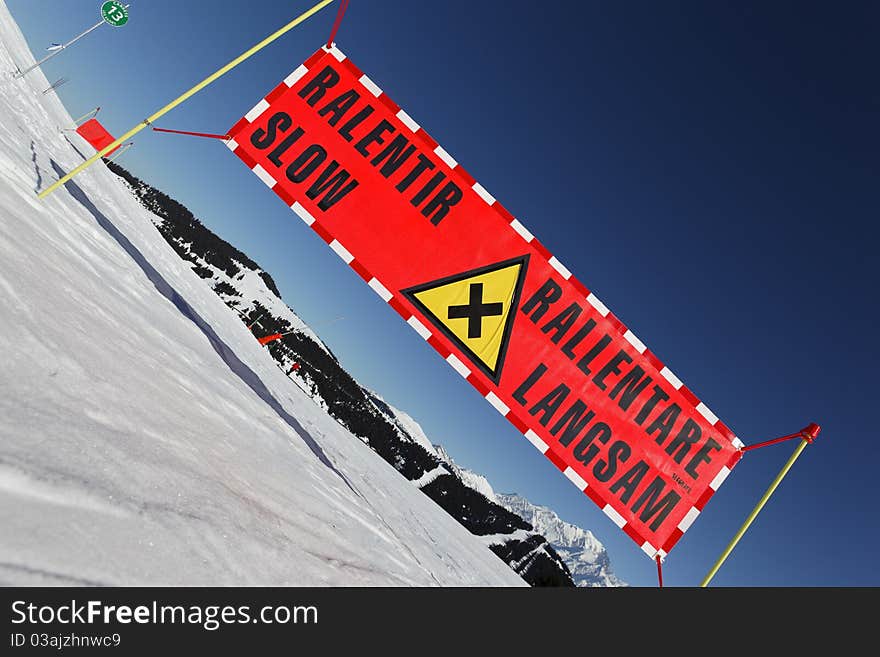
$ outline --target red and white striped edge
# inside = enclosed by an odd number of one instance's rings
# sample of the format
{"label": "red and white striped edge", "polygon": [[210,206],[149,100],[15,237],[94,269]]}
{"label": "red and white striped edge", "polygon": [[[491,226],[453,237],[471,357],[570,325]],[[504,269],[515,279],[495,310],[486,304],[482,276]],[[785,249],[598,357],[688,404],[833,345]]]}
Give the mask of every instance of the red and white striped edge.
{"label": "red and white striped edge", "polygon": [[[475,387],[498,412],[506,418],[580,490],[585,494],[653,560],[659,555],[662,560],[688,529],[741,457],[743,444],[735,434],[647,348],[645,344],[564,266],[520,221],[515,218],[409,115],[395,103],[367,76],[360,71],[335,45],[329,48],[324,46],[259,102],[231,130],[226,145],[309,226],[387,303],[464,378]],[[571,468],[494,393],[480,379],[473,370],[446,347],[435,332],[411,313],[397,296],[368,271],[307,209],[288,195],[265,170],[239,148],[234,136],[260,117],[275,99],[290,88],[328,53],[352,72],[372,95],[395,114],[400,121],[432,152],[458,174],[476,194],[501,215],[512,229],[553,267],[561,277],[573,285],[596,311],[613,325],[616,331],[653,365],[659,373],[675,389],[724,437],[731,441],[737,451],[710,484],[706,491],[684,517],[669,540],[659,548],[649,542]]]}

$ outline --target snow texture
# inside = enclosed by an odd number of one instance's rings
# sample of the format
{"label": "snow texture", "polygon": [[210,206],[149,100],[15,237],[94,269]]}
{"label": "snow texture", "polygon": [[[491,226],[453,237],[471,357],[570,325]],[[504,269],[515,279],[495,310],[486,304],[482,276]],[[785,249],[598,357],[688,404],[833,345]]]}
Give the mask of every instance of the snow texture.
{"label": "snow texture", "polygon": [[4,357],[0,383],[0,584],[212,585],[524,585],[523,581],[478,540],[361,442],[322,412],[281,372],[239,319],[165,242],[128,188],[100,162],[43,201],[34,195],[93,152],[74,133],[59,133],[72,119],[54,94],[41,95],[48,83],[40,71],[14,81],[9,72],[34,60],[4,3],[0,2],[0,293],[0,352]]}

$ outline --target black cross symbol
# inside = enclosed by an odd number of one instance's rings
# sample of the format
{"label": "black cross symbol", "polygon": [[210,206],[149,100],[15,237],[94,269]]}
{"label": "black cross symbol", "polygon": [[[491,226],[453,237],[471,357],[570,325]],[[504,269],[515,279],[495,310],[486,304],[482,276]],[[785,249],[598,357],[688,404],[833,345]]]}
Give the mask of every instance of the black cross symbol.
{"label": "black cross symbol", "polygon": [[481,338],[482,330],[482,317],[497,316],[503,315],[503,304],[499,302],[486,304],[483,303],[483,283],[471,283],[469,289],[469,301],[467,305],[460,305],[450,306],[448,310],[448,319],[468,319],[468,339]]}

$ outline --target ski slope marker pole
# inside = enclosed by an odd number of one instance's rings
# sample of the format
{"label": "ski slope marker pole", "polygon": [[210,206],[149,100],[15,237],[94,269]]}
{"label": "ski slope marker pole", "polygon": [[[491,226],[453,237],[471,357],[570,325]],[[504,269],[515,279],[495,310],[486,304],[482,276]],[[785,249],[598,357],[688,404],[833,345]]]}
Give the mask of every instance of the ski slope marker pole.
{"label": "ski slope marker pole", "polygon": [[52,91],[56,90],[65,84],[70,81],[69,78],[63,77],[54,82],[46,89],[42,93],[43,96]]}
{"label": "ski slope marker pole", "polygon": [[97,115],[101,108],[99,107],[91,110],[85,114],[75,120],[74,121],[75,125],[79,125],[80,121],[88,117],[92,117]]}
{"label": "ski slope marker pole", "polygon": [[120,149],[114,156],[107,161],[109,162],[114,162],[130,148],[134,145],[134,142],[130,142],[120,148]]}
{"label": "ski slope marker pole", "polygon": [[335,0],[322,0],[312,7],[272,34],[190,89],[171,102],[166,105],[68,173],[38,194],[38,198],[44,198],[87,168],[103,157],[109,152],[135,135],[209,85],[252,56],[281,37],[288,32],[334,1]]}
{"label": "ski slope marker pole", "polygon": [[[89,28],[65,44],[28,68],[24,71],[16,73],[13,77],[17,79],[21,78],[65,50],[90,33],[103,25],[106,21],[102,17],[102,20],[93,26]],[[126,4],[124,8],[128,9],[130,5]]]}
{"label": "ski slope marker pole", "polygon": [[813,442],[820,431],[820,427],[815,424],[811,424],[800,432],[801,441],[785,464],[759,501],[725,549],[712,568],[699,585],[703,588],[707,587],[761,511],[765,505],[801,454],[807,445]]}

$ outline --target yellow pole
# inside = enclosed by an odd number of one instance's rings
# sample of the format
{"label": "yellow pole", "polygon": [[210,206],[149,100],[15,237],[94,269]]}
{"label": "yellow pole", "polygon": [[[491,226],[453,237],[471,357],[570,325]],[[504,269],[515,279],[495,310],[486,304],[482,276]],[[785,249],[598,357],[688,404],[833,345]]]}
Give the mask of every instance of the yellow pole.
{"label": "yellow pole", "polygon": [[90,158],[75,168],[53,184],[38,194],[38,198],[44,198],[59,187],[90,166],[109,152],[138,133],[149,125],[169,112],[246,60],[291,30],[334,1],[335,0],[321,0],[321,1],[269,36],[199,83],[140,123]]}
{"label": "yellow pole", "polygon": [[754,521],[809,442],[807,439],[802,439],[788,460],[745,521],[700,585],[706,588]]}

